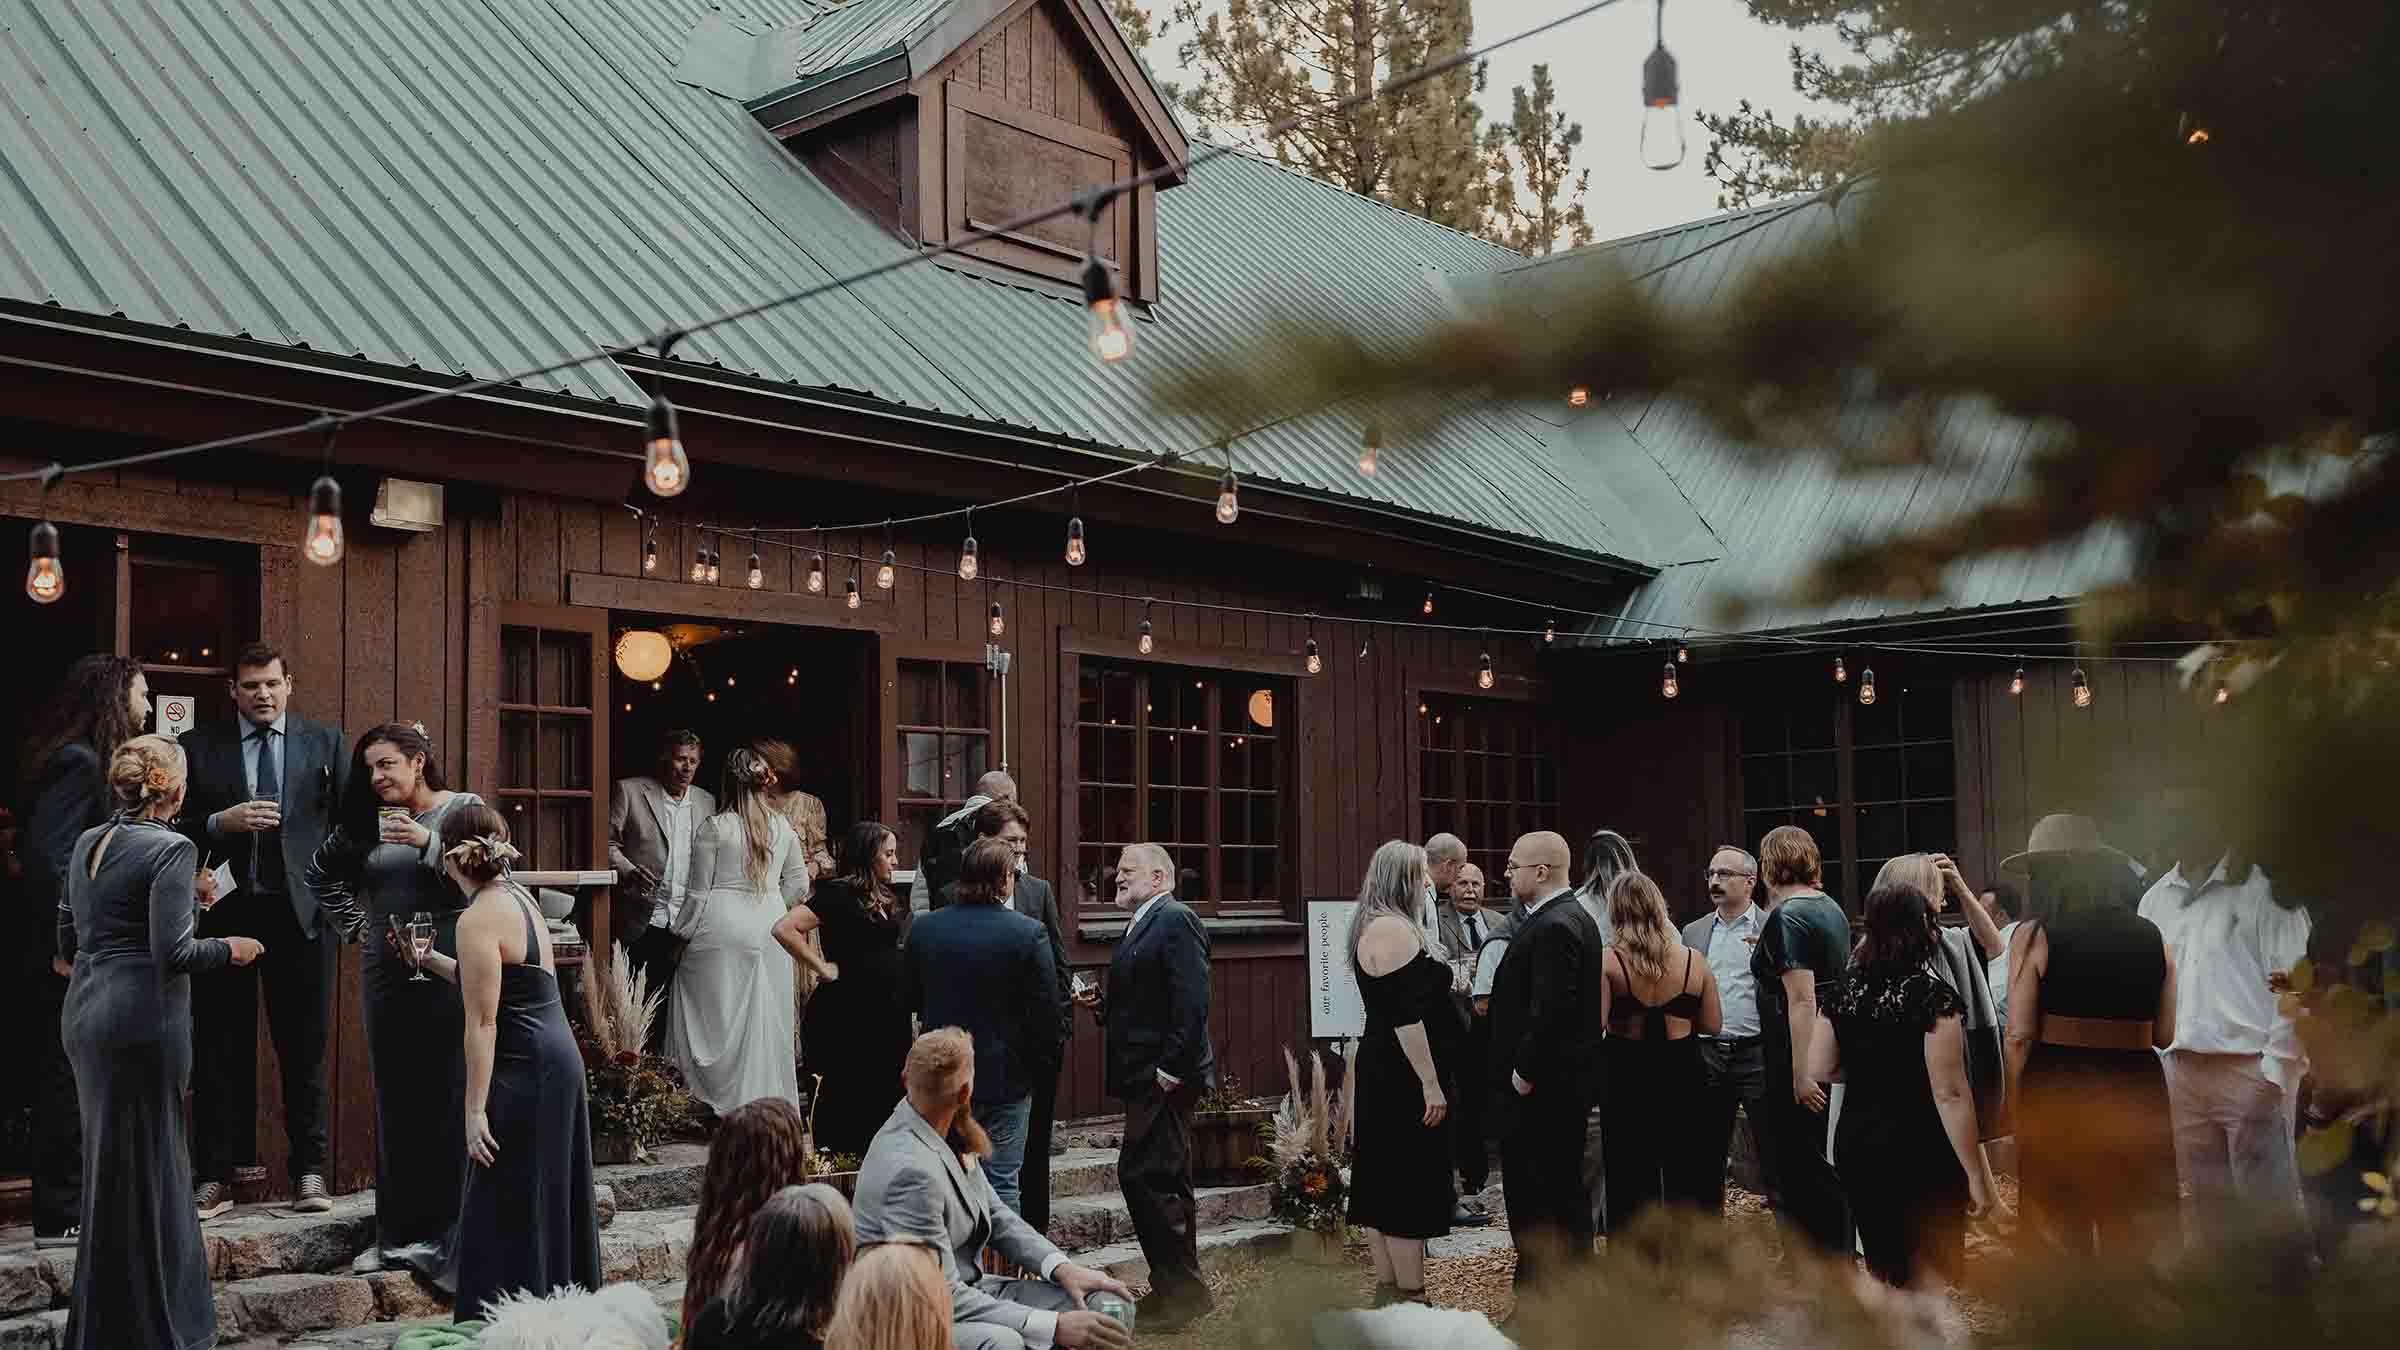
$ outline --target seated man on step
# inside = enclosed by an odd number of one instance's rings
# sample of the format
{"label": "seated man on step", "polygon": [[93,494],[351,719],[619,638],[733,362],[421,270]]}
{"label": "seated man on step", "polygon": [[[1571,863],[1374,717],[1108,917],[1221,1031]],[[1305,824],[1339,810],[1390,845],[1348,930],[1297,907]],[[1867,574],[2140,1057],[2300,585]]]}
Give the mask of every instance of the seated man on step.
{"label": "seated man on step", "polygon": [[[952,1301],[952,1345],[958,1350],[1082,1350],[1083,1346],[1126,1350],[1132,1339],[1120,1322],[1085,1309],[1086,1296],[1106,1290],[1130,1299],[1128,1287],[1107,1275],[1073,1264],[1041,1234],[1000,1203],[981,1166],[991,1144],[969,1111],[974,1087],[974,1042],[962,1029],[946,1027],[919,1036],[905,1059],[904,1097],[870,1144],[857,1183],[855,1213],[858,1244],[901,1242],[931,1247],[939,1261]],[[1018,1268],[1040,1272],[1040,1279],[1005,1279],[981,1273],[987,1247]]]}

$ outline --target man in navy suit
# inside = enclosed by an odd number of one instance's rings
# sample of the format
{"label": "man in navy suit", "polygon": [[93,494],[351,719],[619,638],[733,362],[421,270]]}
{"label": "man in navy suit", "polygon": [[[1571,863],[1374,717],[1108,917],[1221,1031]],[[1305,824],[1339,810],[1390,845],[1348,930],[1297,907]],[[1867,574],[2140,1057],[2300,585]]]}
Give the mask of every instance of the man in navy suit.
{"label": "man in navy suit", "polygon": [[[1017,800],[994,799],[978,809],[974,824],[979,839],[997,839],[1009,847],[1015,859],[1015,888],[1007,903],[1017,913],[1042,923],[1050,944],[1057,989],[1058,1024],[1052,1053],[1046,1061],[1032,1065],[1031,1114],[1024,1141],[1024,1165],[1018,1180],[1021,1204],[1016,1211],[1037,1230],[1047,1231],[1050,1208],[1050,1166],[1058,1079],[1072,1032],[1071,977],[1060,913],[1051,884],[1032,875],[1026,863],[1030,838],[1030,816]],[[933,903],[943,908],[955,901],[955,882]]]}
{"label": "man in navy suit", "polygon": [[1503,875],[1519,905],[1510,941],[1496,973],[1489,1008],[1490,1033],[1488,1130],[1501,1144],[1504,1201],[1518,1258],[1513,1280],[1521,1293],[1530,1293],[1562,1274],[1570,1274],[1592,1258],[1596,1224],[1581,1175],[1586,1117],[1600,1090],[1602,1047],[1602,944],[1589,916],[1569,895],[1570,852],[1563,837],[1548,831],[1525,835],[1513,846]]}
{"label": "man in navy suit", "polygon": [[1132,916],[1110,964],[1107,999],[1092,991],[1075,996],[1106,1028],[1104,1066],[1108,1090],[1126,1103],[1127,1115],[1119,1162],[1120,1185],[1151,1273],[1152,1293],[1137,1310],[1141,1330],[1172,1331],[1207,1313],[1214,1302],[1200,1274],[1196,1241],[1197,1219],[1191,1160],[1191,1119],[1199,1096],[1213,1082],[1215,1063],[1209,1038],[1210,946],[1202,920],[1171,894],[1176,865],[1163,847],[1144,842],[1124,848],[1116,872],[1116,905]]}
{"label": "man in navy suit", "polygon": [[255,642],[237,653],[229,689],[236,718],[198,726],[181,738],[190,776],[183,827],[207,860],[228,862],[236,889],[200,917],[199,937],[256,937],[267,953],[253,965],[220,970],[193,981],[193,1098],[195,1203],[204,1221],[230,1208],[233,1172],[255,1161],[256,1021],[261,990],[279,1066],[295,1211],[323,1212],[332,1208],[323,1176],[328,1154],[326,1067],[334,945],[320,927],[318,900],[304,882],[306,867],[327,835],[349,768],[341,731],[288,711],[294,678],[280,650]]}
{"label": "man in navy suit", "polygon": [[974,1038],[976,1070],[970,1113],[992,1139],[988,1170],[991,1187],[1009,1210],[1022,1214],[1019,1180],[1026,1153],[1033,1090],[1038,1081],[1053,1080],[1058,1027],[1064,1014],[1049,938],[1039,922],[1009,907],[1018,880],[1013,850],[999,839],[982,838],[967,849],[949,894],[951,902],[916,919],[903,952],[903,1001],[925,1027],[961,1027]]}

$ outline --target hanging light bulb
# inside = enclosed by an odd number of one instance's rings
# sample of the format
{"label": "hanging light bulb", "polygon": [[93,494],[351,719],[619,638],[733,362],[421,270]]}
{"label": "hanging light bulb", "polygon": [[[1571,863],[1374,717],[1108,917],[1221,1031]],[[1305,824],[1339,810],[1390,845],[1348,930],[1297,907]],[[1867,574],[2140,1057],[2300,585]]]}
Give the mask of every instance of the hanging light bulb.
{"label": "hanging light bulb", "polygon": [[1654,170],[1670,170],[1682,163],[1686,153],[1683,128],[1679,110],[1679,78],[1676,58],[1663,46],[1663,0],[1658,0],[1655,46],[1644,62],[1642,72],[1643,119],[1640,136],[1640,148],[1643,165]]}
{"label": "hanging light bulb", "polygon": [[679,438],[677,414],[672,404],[662,395],[655,395],[648,411],[645,453],[644,481],[654,495],[664,498],[676,497],[687,488],[690,480],[690,466],[685,449]]}
{"label": "hanging light bulb", "polygon": [[2009,683],[2008,691],[2011,696],[2021,696],[2024,690],[2026,682],[2026,672],[2022,665],[2016,667]]}
{"label": "hanging light bulb", "polygon": [[881,590],[890,591],[896,586],[896,552],[888,546],[881,554],[875,580],[876,587]]}
{"label": "hanging light bulb", "polygon": [[746,582],[749,589],[757,590],[763,588],[765,580],[761,559],[755,545],[749,556],[746,577]]}
{"label": "hanging light bulb", "polygon": [[1433,594],[1429,588],[1421,604],[1421,615],[1430,616],[1434,613],[1434,599]]}
{"label": "hanging light bulb", "polygon": [[2230,688],[2223,680],[2219,680],[2215,686],[2213,700],[2215,704],[2221,706],[2229,703],[2231,696]]}
{"label": "hanging light bulb", "polygon": [[811,594],[823,594],[826,584],[824,555],[820,553],[812,553],[806,583],[807,591]]}
{"label": "hanging light bulb", "polygon": [[46,605],[57,602],[64,594],[65,578],[60,559],[60,543],[58,531],[50,521],[42,520],[32,527],[29,539],[29,563],[25,584],[26,596],[35,603]]}
{"label": "hanging light bulb", "polygon": [[1679,643],[1675,655],[1676,664],[1688,664],[1690,659],[1688,644]]}
{"label": "hanging light bulb", "polygon": [[1545,644],[1554,644],[1556,638],[1555,619],[1546,619],[1543,632],[1542,639]]}
{"label": "hanging light bulb", "polygon": [[1234,473],[1229,470],[1222,477],[1215,508],[1215,518],[1221,524],[1229,525],[1235,523],[1239,516],[1238,481]]}
{"label": "hanging light bulb", "polygon": [[710,584],[716,584],[721,581],[721,552],[713,547],[709,550],[706,571],[706,581]]}
{"label": "hanging light bulb", "polygon": [[1679,694],[1679,682],[1677,670],[1673,662],[1669,661],[1664,664],[1661,688],[1662,697],[1669,700],[1677,698]]}
{"label": "hanging light bulb", "polygon": [[1847,683],[1848,675],[1843,657],[1837,654],[1833,661],[1832,672],[1833,680],[1838,684]]}
{"label": "hanging light bulb", "polygon": [[1129,355],[1132,343],[1131,334],[1124,321],[1125,304],[1119,296],[1114,279],[1107,266],[1096,257],[1089,257],[1085,263],[1081,279],[1088,313],[1089,344],[1095,356],[1105,365],[1119,364]]}
{"label": "hanging light bulb", "polygon": [[1154,628],[1150,616],[1152,602],[1146,599],[1144,603],[1143,616],[1138,625],[1137,651],[1145,656],[1155,652]]}
{"label": "hanging light bulb", "polygon": [[1590,395],[1588,386],[1579,384],[1572,387],[1567,397],[1567,402],[1571,408],[1582,408],[1588,404]]}
{"label": "hanging light bulb", "polygon": [[314,565],[329,566],[341,561],[344,549],[340,488],[338,482],[330,476],[321,476],[312,484],[309,522],[304,537],[303,554]]}
{"label": "hanging light bulb", "polygon": [[1862,668],[1858,692],[1858,701],[1863,706],[1871,706],[1878,700],[1873,671],[1871,667]]}
{"label": "hanging light bulb", "polygon": [[1479,689],[1488,690],[1494,688],[1495,676],[1491,657],[1488,651],[1481,654],[1477,682]]}
{"label": "hanging light bulb", "polygon": [[1305,671],[1312,676],[1322,672],[1322,662],[1317,641],[1312,637],[1305,642]]}
{"label": "hanging light bulb", "polygon": [[695,583],[705,583],[708,578],[708,551],[704,543],[696,549],[693,563],[690,572],[690,580]]}
{"label": "hanging light bulb", "polygon": [[1084,524],[1080,517],[1071,517],[1068,524],[1065,551],[1065,560],[1069,566],[1081,566],[1088,560]]}
{"label": "hanging light bulb", "polygon": [[974,581],[976,573],[983,570],[982,565],[975,560],[975,531],[972,517],[970,517],[967,529],[967,541],[958,546],[958,580],[963,581]]}
{"label": "hanging light bulb", "polygon": [[1001,603],[994,599],[989,606],[988,634],[995,639],[1004,636],[1006,626]]}
{"label": "hanging light bulb", "polygon": [[858,579],[853,575],[846,580],[846,593],[845,604],[848,609],[857,610],[862,607],[862,599]]}
{"label": "hanging light bulb", "polygon": [[645,574],[655,574],[658,568],[659,556],[657,541],[654,536],[645,540],[642,569]]}
{"label": "hanging light bulb", "polygon": [[1364,431],[1361,450],[1357,462],[1358,473],[1366,477],[1373,477],[1377,472],[1381,438],[1379,425],[1369,421]]}
{"label": "hanging light bulb", "polygon": [[2078,708],[2087,708],[2091,706],[2093,693],[2082,667],[2078,666],[2073,669],[2070,677],[2071,697],[2073,705]]}

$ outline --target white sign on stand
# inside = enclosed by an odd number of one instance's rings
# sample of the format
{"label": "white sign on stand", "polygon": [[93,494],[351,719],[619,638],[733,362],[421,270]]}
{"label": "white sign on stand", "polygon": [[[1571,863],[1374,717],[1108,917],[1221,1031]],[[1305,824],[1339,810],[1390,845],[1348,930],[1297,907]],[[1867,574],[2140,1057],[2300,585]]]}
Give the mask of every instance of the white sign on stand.
{"label": "white sign on stand", "polygon": [[156,700],[158,729],[160,734],[178,738],[193,728],[196,713],[195,698],[189,695],[165,695]]}
{"label": "white sign on stand", "polygon": [[1346,947],[1356,900],[1318,901],[1308,901],[1308,967],[1310,979],[1311,1037],[1319,1039],[1351,1038],[1363,1035],[1365,1017],[1363,1003]]}

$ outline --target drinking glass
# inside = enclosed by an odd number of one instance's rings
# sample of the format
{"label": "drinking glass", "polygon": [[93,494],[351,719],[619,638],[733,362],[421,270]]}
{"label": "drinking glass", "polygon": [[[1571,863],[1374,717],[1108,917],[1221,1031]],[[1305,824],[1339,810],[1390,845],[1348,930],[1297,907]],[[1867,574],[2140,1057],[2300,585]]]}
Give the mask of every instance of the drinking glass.
{"label": "drinking glass", "polygon": [[422,981],[429,978],[423,970],[422,963],[433,947],[436,934],[436,929],[432,914],[426,910],[413,913],[408,925],[408,933],[415,956],[416,968],[411,980]]}

